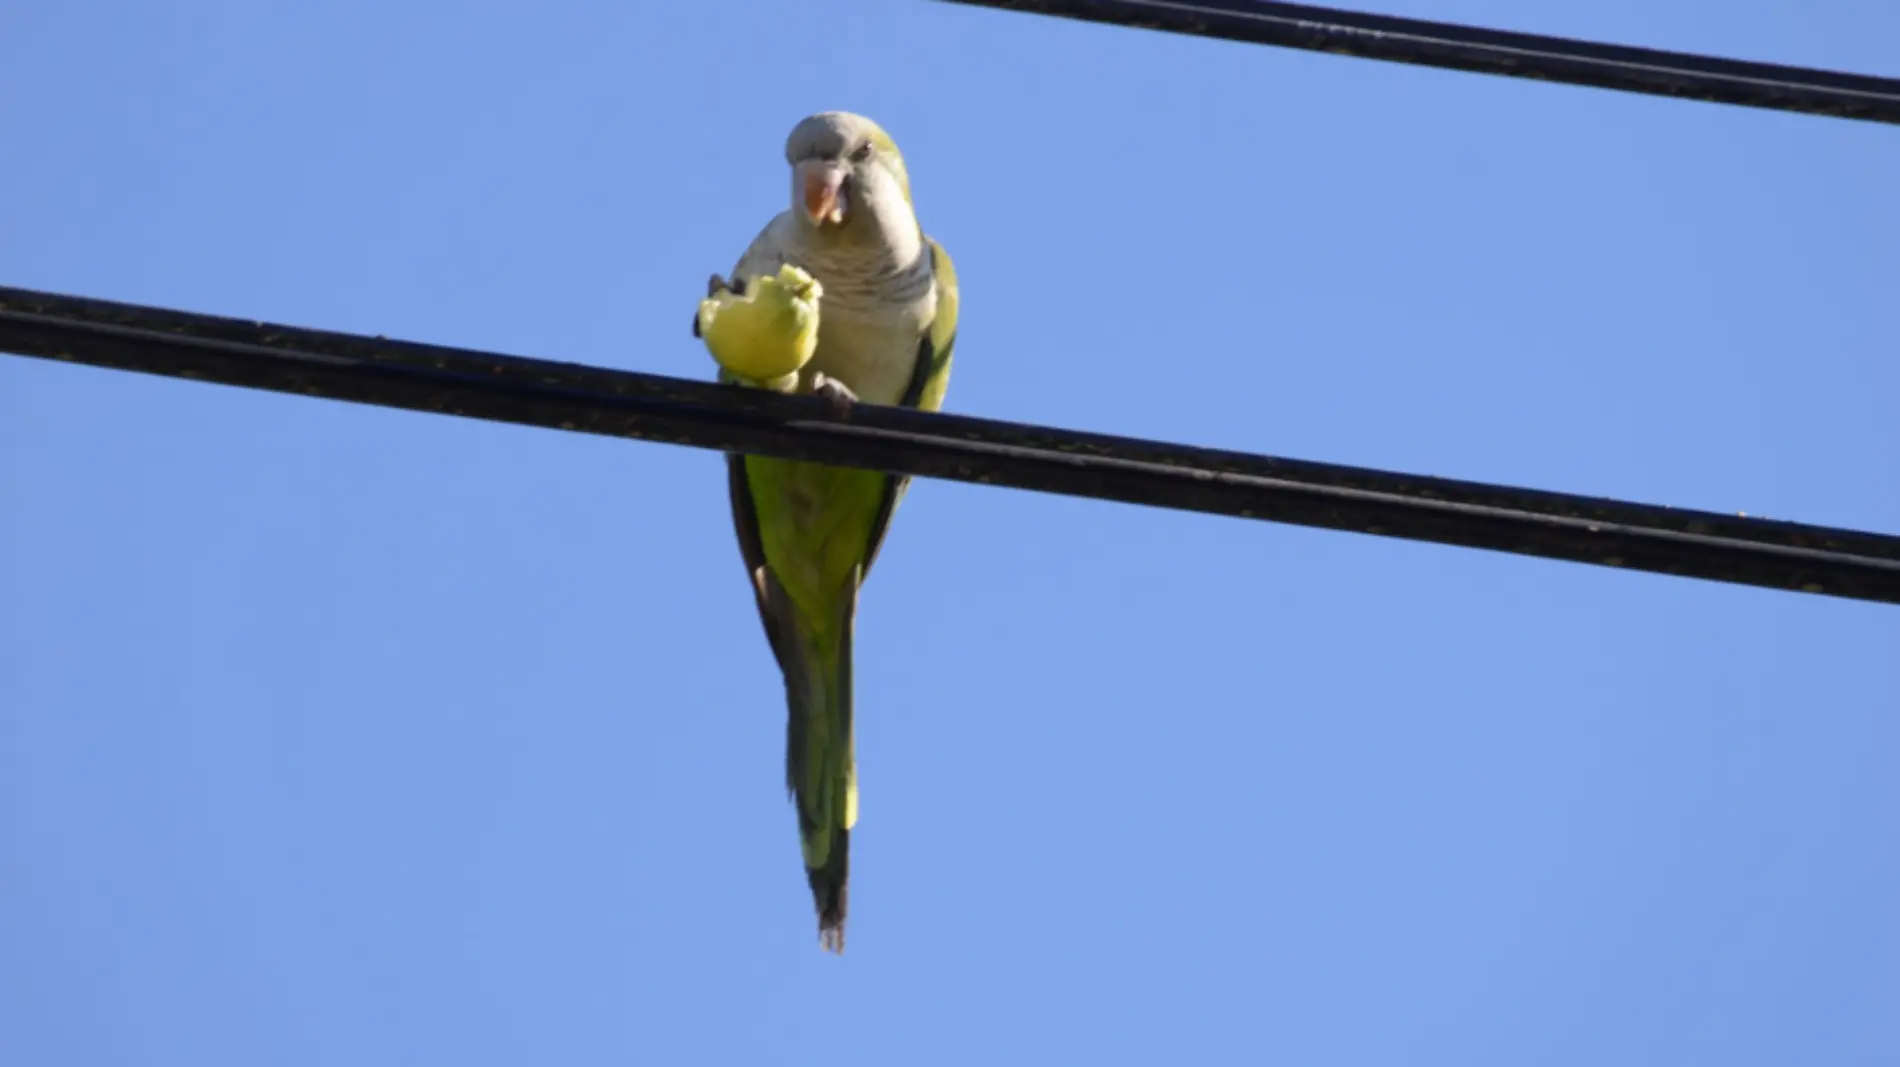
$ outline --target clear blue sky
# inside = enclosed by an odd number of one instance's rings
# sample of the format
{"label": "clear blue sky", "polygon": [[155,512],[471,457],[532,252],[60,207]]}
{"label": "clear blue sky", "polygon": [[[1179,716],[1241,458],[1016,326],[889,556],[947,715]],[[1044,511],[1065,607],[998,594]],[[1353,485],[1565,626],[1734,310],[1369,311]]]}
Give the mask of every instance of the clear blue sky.
{"label": "clear blue sky", "polygon": [[[0,358],[0,1062],[38,1067],[802,1063],[831,1064],[1884,1065],[1900,1059],[1900,609],[938,481],[913,488],[862,605],[858,659],[862,788],[848,955],[820,954],[781,775],[783,695],[741,575],[716,454]],[[908,153],[924,222],[956,255],[966,291],[953,410],[1372,466],[1899,532],[1900,133],[1892,128],[1414,69],[909,1],[705,4],[10,4],[0,21],[0,283],[698,377],[713,367],[687,331],[692,303],[787,197],[781,138],[804,112],[847,107],[884,121]],[[1883,0],[1387,1],[1386,11],[1896,75],[1900,9]]]}

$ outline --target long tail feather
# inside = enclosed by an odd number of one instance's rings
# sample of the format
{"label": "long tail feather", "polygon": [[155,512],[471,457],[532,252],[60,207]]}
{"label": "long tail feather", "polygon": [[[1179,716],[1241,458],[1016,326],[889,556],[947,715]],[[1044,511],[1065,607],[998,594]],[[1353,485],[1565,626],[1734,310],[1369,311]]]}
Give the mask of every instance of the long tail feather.
{"label": "long tail feather", "polygon": [[787,731],[787,782],[797,814],[808,879],[818,917],[821,946],[842,953],[848,899],[849,839],[857,808],[853,722],[852,651],[858,572],[853,574],[832,625],[816,631],[802,619],[795,619],[791,641],[797,650],[784,664],[788,708]]}

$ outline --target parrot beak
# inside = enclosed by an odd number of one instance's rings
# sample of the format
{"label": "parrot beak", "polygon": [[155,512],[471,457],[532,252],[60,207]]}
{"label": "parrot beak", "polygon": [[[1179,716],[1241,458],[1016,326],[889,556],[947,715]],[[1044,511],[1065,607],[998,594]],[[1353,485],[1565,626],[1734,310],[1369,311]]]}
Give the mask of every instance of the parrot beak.
{"label": "parrot beak", "polygon": [[794,175],[795,193],[808,221],[816,225],[843,223],[848,203],[844,185],[845,171],[835,164],[814,160],[807,160],[796,165]]}

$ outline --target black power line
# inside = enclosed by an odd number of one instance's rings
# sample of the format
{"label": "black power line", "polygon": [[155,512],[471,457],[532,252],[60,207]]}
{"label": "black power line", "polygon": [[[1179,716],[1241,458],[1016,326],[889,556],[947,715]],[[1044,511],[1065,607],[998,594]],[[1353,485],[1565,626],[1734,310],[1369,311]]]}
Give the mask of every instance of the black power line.
{"label": "black power line", "polygon": [[1877,122],[1900,123],[1900,80],[1488,29],[1266,0],[947,0],[954,3],[1029,12],[1111,24],[1459,70]]}
{"label": "black power line", "polygon": [[1900,603],[1900,537],[1286,459],[864,404],[838,417],[824,400],[674,378],[233,319],[0,287],[0,352],[412,410],[788,458],[1351,531],[1864,600]]}

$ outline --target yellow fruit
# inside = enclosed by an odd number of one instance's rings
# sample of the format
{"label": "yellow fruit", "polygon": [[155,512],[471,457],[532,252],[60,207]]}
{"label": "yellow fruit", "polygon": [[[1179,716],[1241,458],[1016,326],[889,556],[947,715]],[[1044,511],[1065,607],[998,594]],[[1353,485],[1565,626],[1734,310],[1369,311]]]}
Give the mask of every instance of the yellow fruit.
{"label": "yellow fruit", "polygon": [[699,332],[713,358],[732,375],[755,382],[769,382],[797,372],[811,359],[817,344],[819,305],[823,287],[807,272],[787,263],[774,275],[763,275],[744,281],[743,296],[726,289],[700,302],[698,312]]}

